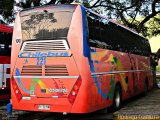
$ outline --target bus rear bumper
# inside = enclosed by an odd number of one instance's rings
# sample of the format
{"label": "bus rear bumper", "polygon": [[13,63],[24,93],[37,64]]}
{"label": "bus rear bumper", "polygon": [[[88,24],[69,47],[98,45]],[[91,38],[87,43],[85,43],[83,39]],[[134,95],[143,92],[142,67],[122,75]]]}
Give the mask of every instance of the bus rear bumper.
{"label": "bus rear bumper", "polygon": [[72,104],[70,104],[67,98],[59,98],[55,99],[49,98],[39,98],[37,99],[28,101],[26,100],[22,100],[18,102],[19,101],[12,101],[13,107],[13,109],[17,110],[28,111],[34,111],[49,112],[58,112],[62,113],[67,112],[65,113],[70,113],[72,106]]}

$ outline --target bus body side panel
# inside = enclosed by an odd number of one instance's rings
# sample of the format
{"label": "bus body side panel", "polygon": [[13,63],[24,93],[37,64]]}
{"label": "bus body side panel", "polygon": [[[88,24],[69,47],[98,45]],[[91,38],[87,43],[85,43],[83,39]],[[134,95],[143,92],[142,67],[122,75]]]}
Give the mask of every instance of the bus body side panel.
{"label": "bus body side panel", "polygon": [[[103,95],[108,93],[102,93],[102,88],[108,88],[110,89],[108,85],[104,85],[103,87],[100,85],[99,84],[99,79],[95,78],[95,76],[92,76],[93,64],[92,65],[93,62],[91,57],[92,53],[91,54],[91,49],[86,48],[85,44],[87,43],[87,24],[85,18],[85,14],[83,10],[85,8],[81,7],[77,7],[77,14],[73,18],[72,23],[70,29],[68,38],[71,44],[69,45],[73,48],[72,51],[74,54],[75,61],[76,61],[79,72],[82,79],[82,85],[77,97],[75,101],[71,110],[72,113],[84,113],[96,111],[111,105],[112,101],[110,98],[110,100],[105,97],[107,96]],[[85,53],[87,53],[87,56],[85,56]],[[76,38],[76,42],[75,40]]]}
{"label": "bus body side panel", "polygon": [[80,74],[80,76],[82,80],[82,84],[80,90],[72,107],[71,112],[72,113],[84,113],[89,112],[94,110],[91,109],[91,105],[93,98],[93,96],[91,96],[92,91],[91,86],[92,82],[91,78],[90,67],[88,62],[88,58],[84,57],[83,52],[83,32],[82,19],[82,15],[81,6],[78,6],[75,12],[75,13],[72,18],[72,21],[68,35],[68,40],[70,44],[71,50],[74,56],[75,61]]}
{"label": "bus body side panel", "polygon": [[146,79],[147,78],[149,82],[148,84],[151,89],[152,85],[152,82],[150,66],[150,59],[149,57],[133,54],[117,51],[109,50],[105,50],[100,48],[96,48],[92,47],[91,49],[90,47],[91,58],[89,58],[90,70],[93,78],[94,84],[91,86],[97,88],[92,89],[92,94],[94,90],[94,93],[93,98],[95,101],[94,103],[92,99],[92,101],[94,106],[94,108],[101,109],[110,106],[112,103],[113,96],[116,83],[120,82],[122,89],[122,99],[124,100],[131,97],[143,92],[144,90],[144,83]]}
{"label": "bus body side panel", "polygon": [[19,54],[20,48],[22,44],[22,39],[21,28],[21,24],[19,12],[18,14],[17,12],[14,26],[14,28],[12,40],[12,48],[13,48],[15,49],[12,49],[11,54],[11,75],[12,75],[14,68],[17,58],[17,57]]}
{"label": "bus body side panel", "polygon": [[127,84],[126,82],[126,78],[131,79],[132,79],[132,76],[127,72],[123,72],[130,70],[130,65],[128,55],[127,53],[122,53],[115,51],[99,49],[100,48],[92,48],[92,54],[92,58],[95,68],[95,73],[93,74],[97,74],[98,82],[101,86],[102,92],[103,92],[103,96],[102,96],[105,101],[104,97],[105,98],[112,101],[114,93],[114,88],[116,83],[120,82],[122,86],[123,98],[125,98],[128,96],[133,94],[132,87],[132,82],[130,79]]}
{"label": "bus body side panel", "polygon": [[[83,25],[85,21],[86,22],[83,18],[83,12],[85,11],[82,11],[82,19],[81,16],[78,16],[80,13],[81,12],[79,8],[76,9],[79,9],[79,13],[74,15],[78,15],[74,17],[73,18],[68,38],[69,39],[71,44],[70,45],[70,46],[75,49],[72,49],[72,53],[74,53],[74,57],[77,64],[80,75],[82,78],[82,85],[78,95],[72,108],[71,112],[92,112],[110,106],[112,103],[113,96],[115,83],[119,81],[122,83],[124,89],[122,89],[125,93],[123,98],[128,98],[126,97],[131,96],[127,94],[133,94],[132,87],[132,81],[129,81],[130,87],[129,86],[130,91],[128,92],[127,93],[128,86],[125,82],[125,74],[128,74],[128,73],[122,74],[109,74],[110,71],[120,70],[121,71],[128,70],[130,69],[128,65],[129,63],[123,61],[125,61],[129,61],[128,54],[120,54],[116,52],[112,51],[93,48],[89,48],[89,56],[85,57],[78,57],[80,56],[84,56],[84,52],[81,48],[87,47],[82,42],[83,39],[83,42],[87,41],[87,35],[84,35],[85,34],[87,34],[87,28],[81,28],[81,26],[86,27]],[[102,73],[106,72],[108,74],[102,75],[94,75],[97,73]],[[80,27],[78,23],[83,23]],[[132,76],[129,74],[129,75],[131,80]],[[83,35],[79,33],[82,33],[81,31],[83,31]],[[76,21],[78,20],[84,20],[82,21]],[[76,27],[80,29],[78,31]],[[122,64],[121,61],[122,61],[124,62]],[[84,38],[81,37],[84,36]]]}
{"label": "bus body side panel", "polygon": [[[19,54],[20,48],[22,44],[22,40],[21,27],[20,16],[18,12],[16,15],[16,17],[14,27],[12,40],[12,44],[11,59],[11,82],[12,80],[12,76],[14,71],[13,71],[14,69],[17,58],[17,57]],[[16,98],[13,88],[12,81],[11,84],[11,97],[13,108],[17,108],[18,106],[17,98]],[[16,40],[20,40],[19,42],[17,41],[16,43]]]}
{"label": "bus body side panel", "polygon": [[[112,101],[114,93],[114,91],[116,83],[120,82],[122,89],[122,99],[124,100],[131,97],[143,92],[144,90],[144,82],[147,78],[149,82],[149,86],[152,87],[152,81],[150,67],[150,62],[149,57],[142,56],[118,51],[106,50],[98,48],[85,48],[88,46],[85,46],[87,39],[88,39],[87,34],[87,28],[84,11],[83,12],[83,7],[81,7],[82,11],[81,10],[82,17],[81,19],[80,18],[80,16],[75,16],[75,20],[73,19],[71,27],[70,31],[69,38],[71,45],[74,49],[71,50],[75,51],[74,57],[78,67],[78,69],[82,78],[82,84],[81,89],[73,106],[71,112],[90,112],[104,108],[108,107],[108,106],[112,105]],[[78,23],[82,23],[83,28],[80,27]],[[81,46],[82,46],[85,51],[81,51]],[[81,32],[82,30],[83,32],[83,38],[80,38],[82,37]],[[80,28],[79,30],[75,30],[76,27]],[[78,56],[85,56],[85,58],[81,57]],[[83,39],[83,46],[81,41]],[[74,39],[78,39],[75,42]],[[73,47],[77,44],[79,44],[75,47]],[[83,55],[79,54],[83,52]],[[77,21],[77,20],[81,20],[83,21]],[[79,11],[80,14],[80,10],[76,10]]]}
{"label": "bus body side panel", "polygon": [[[120,82],[122,89],[122,99],[124,100],[141,93],[144,91],[144,83],[147,78],[148,80],[149,90],[150,88],[151,90],[153,81],[152,80],[152,76],[150,68],[150,58],[148,57],[125,53],[97,48],[91,48],[92,61],[93,61],[95,73],[93,73],[97,76],[93,77],[97,79],[97,86],[99,86],[99,90],[102,97],[98,96],[97,101],[97,105],[101,107],[99,108],[104,108],[110,106],[112,103],[113,96],[116,83]],[[110,100],[112,101],[110,102],[106,102]]]}
{"label": "bus body side panel", "polygon": [[[103,86],[99,85],[99,79],[95,78],[95,76],[92,76],[93,68],[94,65],[92,64],[93,62],[91,56],[91,49],[86,48],[85,44],[87,43],[87,24],[85,18],[85,11],[82,10],[85,8],[81,7],[82,8],[78,7],[77,10],[82,16],[75,16],[75,19],[73,16],[73,22],[72,20],[71,28],[69,34],[69,38],[71,44],[69,45],[74,48],[72,52],[75,53],[74,56],[75,60],[77,64],[80,75],[82,78],[82,85],[78,95],[72,108],[71,112],[92,112],[106,107],[111,105],[112,101],[110,98],[110,100],[106,98],[107,93],[102,93],[102,87]],[[108,85],[104,85],[103,88],[110,89]],[[76,27],[80,29],[79,30],[75,30]],[[87,53],[87,56],[85,56],[85,53]],[[77,24],[80,23],[82,24]],[[74,40],[76,39],[77,41]]]}

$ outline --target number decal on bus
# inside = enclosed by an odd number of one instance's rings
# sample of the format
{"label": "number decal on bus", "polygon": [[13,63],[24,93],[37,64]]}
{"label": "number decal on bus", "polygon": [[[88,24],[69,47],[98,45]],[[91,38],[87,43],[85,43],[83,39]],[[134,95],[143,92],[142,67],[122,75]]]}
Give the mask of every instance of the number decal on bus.
{"label": "number decal on bus", "polygon": [[37,65],[39,66],[43,65],[46,65],[46,58],[44,57],[39,57],[41,58],[37,58]]}

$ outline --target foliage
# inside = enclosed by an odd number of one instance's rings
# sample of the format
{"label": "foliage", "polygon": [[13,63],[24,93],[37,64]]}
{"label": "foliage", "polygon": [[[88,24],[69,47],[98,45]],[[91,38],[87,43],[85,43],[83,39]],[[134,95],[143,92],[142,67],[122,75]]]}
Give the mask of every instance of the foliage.
{"label": "foliage", "polygon": [[[98,7],[98,10],[96,11],[101,12],[103,9],[103,14],[106,16],[111,19],[115,19],[123,22],[123,24],[131,28],[132,28],[139,33],[141,32],[144,36],[149,36],[156,35],[160,34],[160,29],[159,31],[160,25],[159,19],[160,17],[160,0],[97,0],[94,2],[90,0],[87,0],[89,4],[93,4],[88,8],[95,9],[95,11]],[[139,20],[140,16],[144,19]],[[101,11],[99,11],[99,8],[101,8]]]}
{"label": "foliage", "polygon": [[156,69],[157,72],[160,72],[160,66],[157,66]]}
{"label": "foliage", "polygon": [[148,28],[147,31],[147,36],[149,37],[156,36],[160,34],[160,14],[157,15],[149,20],[150,21],[146,22],[145,27]]}
{"label": "foliage", "polygon": [[0,0],[0,15],[3,16],[3,17],[8,23],[13,22],[14,18],[13,20],[14,16],[14,6],[19,7],[21,9],[29,8],[32,7],[45,5],[54,4],[68,4],[74,1],[72,0],[50,0],[51,1],[47,2],[49,0],[18,0],[20,2],[16,2],[17,0]]}
{"label": "foliage", "polygon": [[[74,1],[76,1],[80,2],[86,6],[87,7],[99,13],[104,15],[110,19],[115,19],[122,22],[124,25],[129,27],[140,33],[141,33],[145,36],[149,36],[149,37],[154,35],[155,36],[159,34],[160,34],[160,0],[50,0],[48,3],[48,0],[18,0],[21,2],[15,2],[12,0],[1,0],[0,7],[0,14],[9,21],[12,21],[13,16],[12,12],[13,8],[13,4],[23,9],[26,8],[37,6],[53,4],[68,4]],[[138,19],[140,18],[140,15],[142,19]]]}
{"label": "foliage", "polygon": [[55,4],[68,4],[74,1],[75,0],[50,0],[48,3],[47,0],[26,0],[25,2],[23,1],[16,3],[16,6],[18,6],[22,8],[26,8],[38,6],[44,5]]}
{"label": "foliage", "polygon": [[0,15],[2,15],[4,19],[5,19],[9,22],[11,22],[13,19],[13,13],[12,15],[13,11],[13,8],[14,0],[0,0]]}

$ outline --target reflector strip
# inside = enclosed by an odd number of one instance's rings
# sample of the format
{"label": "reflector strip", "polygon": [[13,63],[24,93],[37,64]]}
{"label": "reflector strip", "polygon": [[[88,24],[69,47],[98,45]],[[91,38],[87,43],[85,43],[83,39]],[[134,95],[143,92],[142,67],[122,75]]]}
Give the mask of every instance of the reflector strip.
{"label": "reflector strip", "polygon": [[58,96],[52,96],[52,98],[58,98]]}
{"label": "reflector strip", "polygon": [[36,97],[36,95],[29,95],[32,97]]}
{"label": "reflector strip", "polygon": [[31,97],[22,97],[22,100],[31,100]]}

